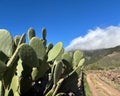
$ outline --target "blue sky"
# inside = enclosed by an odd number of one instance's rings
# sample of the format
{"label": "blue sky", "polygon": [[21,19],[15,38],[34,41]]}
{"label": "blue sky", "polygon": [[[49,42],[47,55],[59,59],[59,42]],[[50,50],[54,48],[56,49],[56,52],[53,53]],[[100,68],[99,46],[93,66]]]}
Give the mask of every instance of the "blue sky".
{"label": "blue sky", "polygon": [[[20,35],[25,32],[27,33],[28,28],[32,27],[36,30],[38,37],[42,37],[40,33],[42,28],[44,27],[46,28],[48,33],[47,36],[48,43],[51,42],[55,44],[56,43],[60,41],[62,41],[65,47],[69,46],[76,38],[83,38],[90,33],[92,32],[88,30],[96,31],[98,27],[102,29],[108,28],[108,30],[110,26],[117,27],[115,26],[119,27],[120,21],[120,0],[0,0],[0,29],[6,29],[10,31],[12,33],[13,37],[16,35]],[[119,34],[118,32],[117,35]]]}

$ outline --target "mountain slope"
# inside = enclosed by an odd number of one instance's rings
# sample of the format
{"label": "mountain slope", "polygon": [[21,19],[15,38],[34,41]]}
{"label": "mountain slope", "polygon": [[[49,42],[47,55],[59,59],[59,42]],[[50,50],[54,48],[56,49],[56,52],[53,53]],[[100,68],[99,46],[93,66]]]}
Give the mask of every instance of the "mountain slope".
{"label": "mountain slope", "polygon": [[105,49],[95,50],[83,51],[84,53],[84,55],[86,59],[86,64],[87,68],[92,69],[106,69],[110,68],[119,67],[120,65],[120,46],[117,46],[117,47]]}

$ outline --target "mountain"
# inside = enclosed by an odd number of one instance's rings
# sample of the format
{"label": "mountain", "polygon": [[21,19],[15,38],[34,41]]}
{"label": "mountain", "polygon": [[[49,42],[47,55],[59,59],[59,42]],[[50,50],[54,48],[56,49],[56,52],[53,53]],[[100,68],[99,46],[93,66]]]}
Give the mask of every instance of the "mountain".
{"label": "mountain", "polygon": [[119,67],[120,65],[120,46],[116,46],[116,47],[104,49],[94,50],[84,50],[83,53],[84,51],[84,56],[86,59],[86,63],[85,63],[87,67],[87,68],[92,69],[105,69],[103,68],[107,69],[110,68]]}

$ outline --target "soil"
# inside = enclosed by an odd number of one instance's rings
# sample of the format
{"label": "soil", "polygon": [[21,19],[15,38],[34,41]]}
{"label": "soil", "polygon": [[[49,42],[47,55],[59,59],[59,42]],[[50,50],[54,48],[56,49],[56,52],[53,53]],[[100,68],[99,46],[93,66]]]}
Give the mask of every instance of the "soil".
{"label": "soil", "polygon": [[96,71],[98,72],[94,71],[96,72],[91,71],[93,72],[87,72],[87,74],[86,78],[92,94],[92,96],[120,96],[120,91],[119,91],[112,86],[111,86],[107,83],[103,81],[100,77],[101,76],[102,77],[101,73],[103,72]]}

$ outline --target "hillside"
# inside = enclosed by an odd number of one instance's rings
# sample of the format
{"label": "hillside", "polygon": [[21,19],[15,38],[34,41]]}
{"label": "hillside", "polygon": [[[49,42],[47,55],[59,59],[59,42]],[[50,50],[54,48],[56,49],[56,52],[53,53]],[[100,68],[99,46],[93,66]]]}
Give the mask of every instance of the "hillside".
{"label": "hillside", "polygon": [[117,47],[105,49],[95,50],[83,51],[84,53],[84,55],[86,59],[86,64],[87,68],[92,69],[102,69],[118,67],[120,66],[120,46],[117,46]]}

